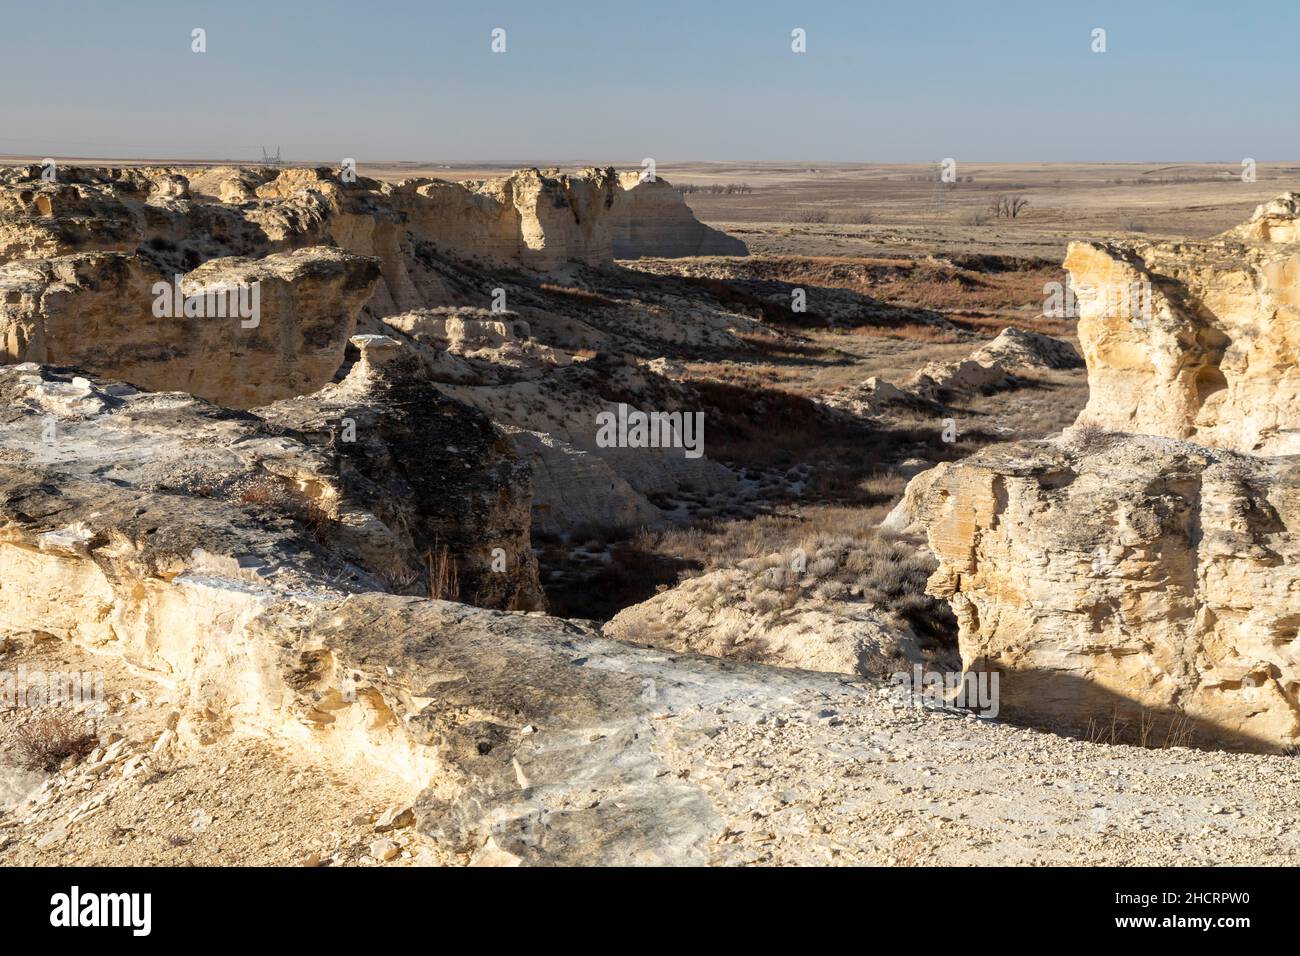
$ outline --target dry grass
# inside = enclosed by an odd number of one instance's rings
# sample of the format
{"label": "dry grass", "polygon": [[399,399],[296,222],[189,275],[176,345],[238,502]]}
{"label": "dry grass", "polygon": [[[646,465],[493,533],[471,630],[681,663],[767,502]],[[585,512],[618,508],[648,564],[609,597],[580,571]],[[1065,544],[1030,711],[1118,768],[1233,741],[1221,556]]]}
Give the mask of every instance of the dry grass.
{"label": "dry grass", "polygon": [[267,477],[259,477],[246,484],[239,493],[237,500],[241,503],[262,506],[270,506],[277,502],[282,494],[280,483]]}
{"label": "dry grass", "polygon": [[921,343],[942,344],[952,344],[962,340],[960,334],[953,330],[934,325],[915,323],[905,323],[894,326],[870,325],[862,325],[849,330],[850,334],[866,337],[878,337],[899,339]]}
{"label": "dry grass", "polygon": [[1195,741],[1195,723],[1185,714],[1159,712],[1141,708],[1132,719],[1122,716],[1117,705],[1108,717],[1090,717],[1086,731],[1086,737],[1090,742],[1111,745],[1130,745],[1150,749],[1167,749],[1175,747],[1192,747]]}
{"label": "dry grass", "polygon": [[291,488],[284,482],[268,475],[259,475],[237,487],[234,497],[240,503],[276,512],[300,523],[319,541],[325,542],[334,523],[333,515],[314,497]]}
{"label": "dry grass", "polygon": [[[863,297],[850,322],[856,334],[935,342],[957,341],[952,328],[945,328],[943,319],[964,331],[995,334],[1008,324],[1059,336],[1073,334],[1073,320],[1044,317],[1045,285],[1066,280],[1060,265],[1046,259],[970,254],[952,254],[940,259],[768,255],[730,261],[723,268],[724,275],[684,275],[685,281],[705,291],[726,308],[787,329],[819,329],[835,324],[815,310],[797,314],[790,309],[789,289],[843,290]],[[836,322],[844,323],[845,302],[835,305]]]}
{"label": "dry grass", "polygon": [[13,732],[11,738],[21,764],[29,770],[53,772],[69,757],[81,759],[94,748],[97,742],[96,736],[75,719],[63,714],[54,714],[30,721]]}
{"label": "dry grass", "polygon": [[460,601],[459,571],[457,562],[447,546],[443,545],[435,551],[431,549],[426,552],[425,558],[429,587],[429,596],[436,600]]}
{"label": "dry grass", "polygon": [[615,308],[623,305],[618,300],[583,288],[571,286],[564,286],[551,283],[542,283],[537,287],[542,291],[574,300],[586,305],[607,308]]}

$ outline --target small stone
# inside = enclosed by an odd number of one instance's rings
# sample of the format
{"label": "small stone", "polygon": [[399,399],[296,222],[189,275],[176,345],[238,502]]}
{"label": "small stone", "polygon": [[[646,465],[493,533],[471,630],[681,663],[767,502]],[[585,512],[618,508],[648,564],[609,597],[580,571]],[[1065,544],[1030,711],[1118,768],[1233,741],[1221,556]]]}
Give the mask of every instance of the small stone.
{"label": "small stone", "polygon": [[394,805],[387,808],[375,821],[374,828],[376,832],[384,832],[410,826],[414,823],[414,814],[411,808],[402,808]]}
{"label": "small stone", "polygon": [[377,860],[386,862],[395,858],[399,855],[400,849],[396,843],[390,840],[382,839],[374,842],[368,848],[369,854]]}

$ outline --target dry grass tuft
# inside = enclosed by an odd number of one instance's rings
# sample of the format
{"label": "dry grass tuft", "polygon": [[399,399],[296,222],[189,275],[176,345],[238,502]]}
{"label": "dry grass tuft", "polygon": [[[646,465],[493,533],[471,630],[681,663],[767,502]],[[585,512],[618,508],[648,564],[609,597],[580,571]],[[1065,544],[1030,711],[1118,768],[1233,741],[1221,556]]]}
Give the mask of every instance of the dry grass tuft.
{"label": "dry grass tuft", "polygon": [[1090,717],[1086,731],[1086,737],[1090,742],[1111,745],[1131,745],[1149,749],[1164,749],[1193,746],[1195,738],[1195,724],[1186,714],[1180,713],[1169,714],[1144,708],[1138,711],[1134,719],[1121,716],[1117,705],[1108,717]]}
{"label": "dry grass tuft", "polygon": [[458,564],[445,544],[435,552],[431,549],[426,551],[425,560],[428,577],[430,598],[439,600],[460,601],[460,590]]}

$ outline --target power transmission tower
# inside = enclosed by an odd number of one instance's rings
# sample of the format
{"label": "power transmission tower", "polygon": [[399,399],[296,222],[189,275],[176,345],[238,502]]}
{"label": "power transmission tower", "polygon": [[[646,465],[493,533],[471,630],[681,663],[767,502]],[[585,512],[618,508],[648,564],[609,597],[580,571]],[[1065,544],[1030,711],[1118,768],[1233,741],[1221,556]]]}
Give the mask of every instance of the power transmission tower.
{"label": "power transmission tower", "polygon": [[274,158],[267,153],[265,146],[262,146],[262,165],[267,166],[278,166],[283,165],[280,148],[278,145]]}

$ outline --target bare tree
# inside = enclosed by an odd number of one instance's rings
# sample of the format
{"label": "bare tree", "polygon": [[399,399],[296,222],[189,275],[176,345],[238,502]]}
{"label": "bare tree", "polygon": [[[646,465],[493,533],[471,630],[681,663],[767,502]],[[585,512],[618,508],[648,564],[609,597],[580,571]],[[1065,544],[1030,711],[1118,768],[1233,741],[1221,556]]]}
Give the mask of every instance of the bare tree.
{"label": "bare tree", "polygon": [[998,195],[988,209],[998,218],[1006,218],[1015,219],[1029,204],[1028,200],[1020,196]]}

